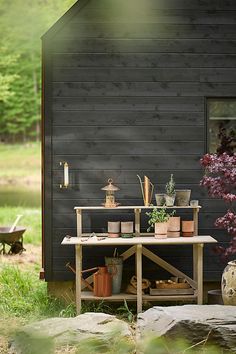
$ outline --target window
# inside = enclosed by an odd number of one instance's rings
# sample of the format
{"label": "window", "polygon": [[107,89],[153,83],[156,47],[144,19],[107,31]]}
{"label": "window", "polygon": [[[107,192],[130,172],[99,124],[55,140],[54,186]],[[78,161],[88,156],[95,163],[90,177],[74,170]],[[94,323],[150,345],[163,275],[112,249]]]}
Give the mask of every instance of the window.
{"label": "window", "polygon": [[220,154],[224,152],[231,154],[236,151],[236,99],[229,98],[221,99],[213,98],[207,100],[208,129],[208,152],[213,153],[218,153]]}

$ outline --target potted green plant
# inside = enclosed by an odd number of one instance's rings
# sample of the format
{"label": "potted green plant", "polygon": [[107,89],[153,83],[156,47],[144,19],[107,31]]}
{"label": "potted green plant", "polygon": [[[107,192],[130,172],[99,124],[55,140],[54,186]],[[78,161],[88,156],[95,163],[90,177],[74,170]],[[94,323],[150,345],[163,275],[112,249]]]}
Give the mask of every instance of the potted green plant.
{"label": "potted green plant", "polygon": [[174,206],[175,198],[176,194],[175,187],[175,182],[173,176],[173,174],[172,173],[169,181],[168,181],[166,185],[165,204],[167,207],[171,207]]}
{"label": "potted green plant", "polygon": [[165,238],[167,237],[168,223],[170,217],[173,213],[171,214],[167,213],[165,208],[157,209],[159,208],[153,208],[151,212],[147,212],[146,214],[149,218],[148,223],[150,225],[148,229],[147,228],[148,233],[153,227],[155,231],[155,237],[158,238]]}

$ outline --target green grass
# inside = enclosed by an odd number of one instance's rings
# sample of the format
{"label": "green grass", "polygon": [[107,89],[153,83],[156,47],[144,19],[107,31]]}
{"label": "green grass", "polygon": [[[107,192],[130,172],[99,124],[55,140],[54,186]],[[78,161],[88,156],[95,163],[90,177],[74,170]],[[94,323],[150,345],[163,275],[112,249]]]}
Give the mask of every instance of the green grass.
{"label": "green grass", "polygon": [[24,235],[24,243],[28,243],[36,245],[41,245],[41,209],[37,208],[13,207],[9,207],[0,207],[0,226],[8,226],[12,225],[18,214],[22,214],[23,216],[19,222],[19,225],[25,226],[27,230]]}
{"label": "green grass", "polygon": [[40,166],[41,160],[40,143],[31,143],[27,144],[15,144],[17,145],[0,144],[0,167],[1,165],[0,174],[0,180],[16,179],[20,179],[24,178],[28,179],[33,182],[36,181],[38,182],[40,179]]}
{"label": "green grass", "polygon": [[49,317],[58,316],[69,317],[75,314],[75,308],[71,305],[67,306],[61,301],[47,295],[47,285],[44,281],[40,281],[38,277],[38,269],[31,269],[23,270],[17,266],[7,265],[3,265],[0,269],[0,312],[2,317],[9,318],[20,318],[26,322],[30,320],[34,320]]}

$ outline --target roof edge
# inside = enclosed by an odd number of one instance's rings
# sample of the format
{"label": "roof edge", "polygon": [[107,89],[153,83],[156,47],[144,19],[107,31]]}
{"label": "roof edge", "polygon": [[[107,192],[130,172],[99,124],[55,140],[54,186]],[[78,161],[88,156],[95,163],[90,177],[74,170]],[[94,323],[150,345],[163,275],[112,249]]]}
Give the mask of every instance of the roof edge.
{"label": "roof edge", "polygon": [[90,0],[76,0],[78,1],[74,3],[71,8],[69,8],[65,14],[60,17],[41,37],[42,40],[45,40],[50,39],[55,36],[58,31],[63,28],[70,19],[80,10],[85,6],[87,5]]}

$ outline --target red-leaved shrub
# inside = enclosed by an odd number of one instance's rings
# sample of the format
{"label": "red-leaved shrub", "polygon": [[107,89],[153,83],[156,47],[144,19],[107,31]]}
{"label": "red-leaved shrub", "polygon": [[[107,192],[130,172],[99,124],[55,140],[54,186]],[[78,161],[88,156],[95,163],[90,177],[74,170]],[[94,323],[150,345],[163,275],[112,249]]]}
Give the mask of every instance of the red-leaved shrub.
{"label": "red-leaved shrub", "polygon": [[236,153],[231,155],[224,153],[219,155],[215,154],[208,154],[204,155],[200,161],[205,170],[205,175],[199,184],[207,188],[210,197],[223,199],[228,205],[228,209],[227,213],[223,216],[218,218],[215,222],[215,226],[220,229],[225,229],[230,236],[232,237],[228,247],[226,248],[221,247],[217,247],[218,252],[225,258],[229,257],[236,254],[236,214],[234,209],[236,200]]}

